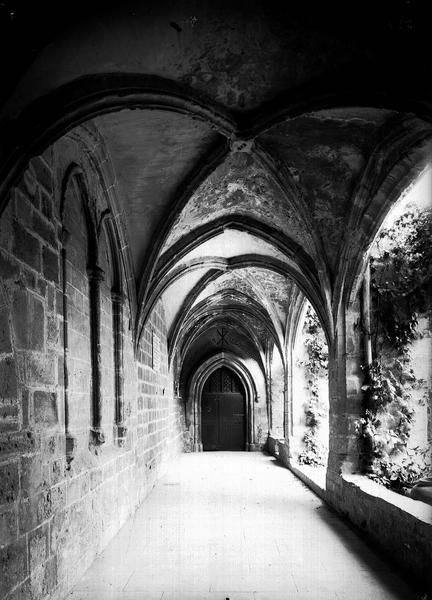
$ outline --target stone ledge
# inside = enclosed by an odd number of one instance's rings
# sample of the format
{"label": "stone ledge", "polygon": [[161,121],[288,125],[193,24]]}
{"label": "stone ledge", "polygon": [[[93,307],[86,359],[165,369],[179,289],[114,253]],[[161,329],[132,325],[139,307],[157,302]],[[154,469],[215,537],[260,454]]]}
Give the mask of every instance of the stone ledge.
{"label": "stone ledge", "polygon": [[298,464],[294,464],[291,462],[288,468],[319,495],[322,497],[326,489],[326,467],[315,467],[307,465]]}
{"label": "stone ledge", "polygon": [[352,486],[358,488],[366,494],[374,498],[378,498],[420,520],[428,525],[432,525],[432,506],[420,501],[396,493],[373,481],[366,476],[357,474],[342,474],[342,480]]}
{"label": "stone ledge", "polygon": [[[353,488],[357,488],[367,496],[374,500],[378,498],[388,504],[406,513],[428,525],[432,525],[432,506],[420,501],[396,493],[375,482],[364,475],[356,474],[341,474],[340,478],[342,485],[347,485]],[[286,441],[277,439],[269,435],[268,444],[269,452],[279,461],[289,469],[316,493],[325,500],[329,501],[326,492],[326,475],[327,471],[325,467],[315,467],[293,463],[288,454],[288,447]]]}
{"label": "stone ledge", "polygon": [[293,463],[289,455],[288,445],[285,439],[279,439],[269,436],[268,441],[268,451],[280,462],[291,471],[318,495],[325,500],[326,482],[326,467],[315,467]]}

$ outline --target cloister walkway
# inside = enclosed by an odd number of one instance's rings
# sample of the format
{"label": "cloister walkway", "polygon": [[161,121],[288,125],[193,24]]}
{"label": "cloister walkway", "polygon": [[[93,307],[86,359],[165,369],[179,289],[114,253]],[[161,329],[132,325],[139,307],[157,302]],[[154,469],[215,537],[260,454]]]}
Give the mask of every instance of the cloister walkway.
{"label": "cloister walkway", "polygon": [[160,481],[132,519],[125,525],[69,596],[67,600],[248,600],[370,600],[412,600],[417,597],[388,565],[344,522],[291,473],[270,457],[259,453],[219,452],[182,455],[179,460]]}

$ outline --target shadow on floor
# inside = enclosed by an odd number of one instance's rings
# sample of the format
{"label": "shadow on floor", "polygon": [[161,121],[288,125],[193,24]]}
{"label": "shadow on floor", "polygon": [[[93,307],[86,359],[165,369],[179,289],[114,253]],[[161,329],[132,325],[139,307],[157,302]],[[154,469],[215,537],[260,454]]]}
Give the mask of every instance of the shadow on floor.
{"label": "shadow on floor", "polygon": [[[316,513],[329,528],[337,535],[341,542],[352,554],[358,560],[360,569],[374,572],[380,580],[380,584],[401,600],[407,600],[409,594],[420,600],[429,600],[429,595],[424,591],[426,587],[413,578],[411,574],[406,571],[364,531],[352,523],[346,515],[338,512],[328,504],[279,460],[268,453],[263,453],[270,458],[269,462],[272,466],[280,468],[294,475],[301,486],[310,491],[322,503],[315,508]],[[394,571],[398,572],[403,577],[406,588],[402,589],[390,574]]]}

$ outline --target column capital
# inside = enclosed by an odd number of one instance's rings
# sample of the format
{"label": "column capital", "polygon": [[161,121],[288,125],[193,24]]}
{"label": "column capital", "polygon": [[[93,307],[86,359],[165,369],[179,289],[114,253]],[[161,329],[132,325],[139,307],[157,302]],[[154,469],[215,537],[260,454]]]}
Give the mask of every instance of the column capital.
{"label": "column capital", "polygon": [[119,290],[115,289],[111,289],[111,297],[112,301],[118,303],[118,304],[122,304],[124,303],[126,298],[124,294]]}
{"label": "column capital", "polygon": [[98,281],[103,281],[105,277],[105,273],[104,272],[99,266],[95,265],[91,265],[86,268],[87,275],[89,280]]}

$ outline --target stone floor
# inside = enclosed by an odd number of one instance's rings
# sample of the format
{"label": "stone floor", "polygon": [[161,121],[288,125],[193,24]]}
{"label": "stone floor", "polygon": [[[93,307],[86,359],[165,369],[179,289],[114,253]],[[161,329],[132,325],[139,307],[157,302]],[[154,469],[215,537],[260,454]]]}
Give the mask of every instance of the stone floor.
{"label": "stone floor", "polygon": [[220,452],[183,455],[180,460],[159,483],[136,513],[91,567],[69,596],[68,600],[286,600],[293,599],[332,600],[412,600],[416,597],[395,573],[341,520],[333,513],[301,482],[272,458],[258,453]]}

